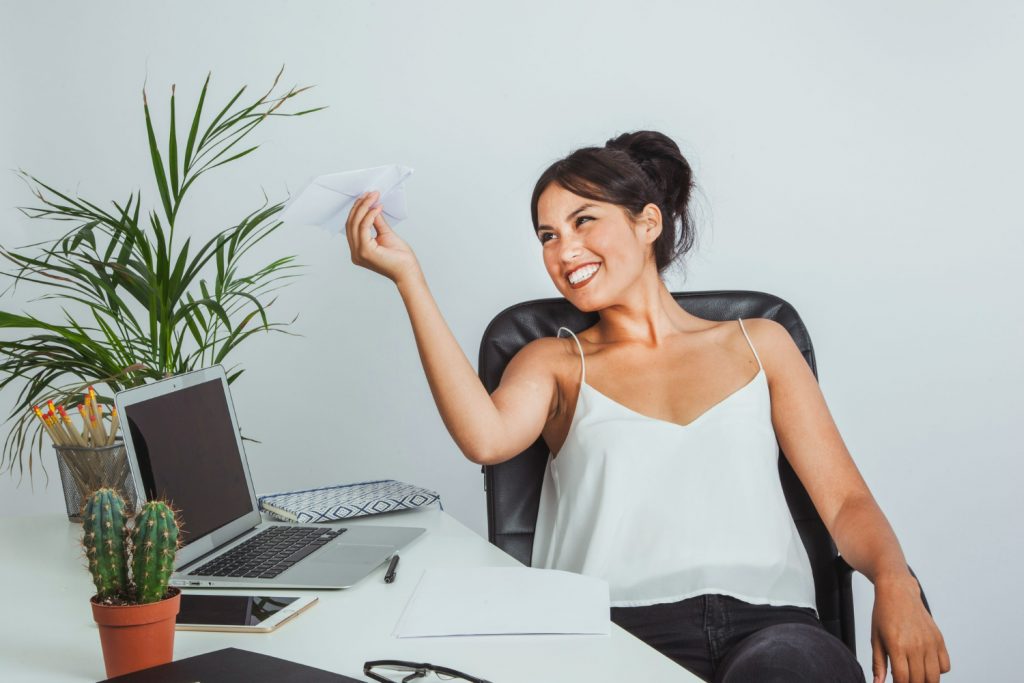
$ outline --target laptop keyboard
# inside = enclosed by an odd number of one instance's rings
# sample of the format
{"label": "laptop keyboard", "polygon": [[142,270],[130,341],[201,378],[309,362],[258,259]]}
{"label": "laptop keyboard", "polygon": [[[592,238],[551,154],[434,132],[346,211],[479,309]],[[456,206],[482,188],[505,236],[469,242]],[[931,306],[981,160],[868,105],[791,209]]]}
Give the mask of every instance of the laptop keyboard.
{"label": "laptop keyboard", "polygon": [[321,528],[297,526],[271,526],[227,552],[189,572],[190,575],[259,578],[274,578],[307,556],[326,545],[348,529],[327,527]]}

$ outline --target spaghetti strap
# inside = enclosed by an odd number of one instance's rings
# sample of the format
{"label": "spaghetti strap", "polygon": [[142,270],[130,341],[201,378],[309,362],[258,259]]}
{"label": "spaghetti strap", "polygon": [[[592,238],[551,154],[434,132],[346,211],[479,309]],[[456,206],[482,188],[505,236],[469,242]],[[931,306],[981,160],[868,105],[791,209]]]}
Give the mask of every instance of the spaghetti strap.
{"label": "spaghetti strap", "polygon": [[[583,352],[582,347],[578,339],[575,334],[569,328],[565,327],[560,327],[558,331],[559,334],[563,328],[570,333],[573,337],[580,352],[581,357],[582,371],[581,380],[581,384],[585,384],[585,357]],[[556,335],[560,337],[560,334]]]}
{"label": "spaghetti strap", "polygon": [[748,344],[753,352],[757,361],[759,366],[759,370],[763,369],[759,356],[753,344],[752,343],[743,323],[742,318],[738,318],[739,323],[742,330],[747,340]]}

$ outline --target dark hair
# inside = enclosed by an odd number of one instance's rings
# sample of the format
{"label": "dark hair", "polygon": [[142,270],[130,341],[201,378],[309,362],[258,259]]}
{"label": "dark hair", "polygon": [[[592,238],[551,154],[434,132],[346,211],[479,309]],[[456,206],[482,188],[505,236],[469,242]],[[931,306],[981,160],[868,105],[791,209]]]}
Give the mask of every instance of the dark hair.
{"label": "dark hair", "polygon": [[538,226],[537,204],[542,193],[553,182],[579,196],[622,206],[633,221],[638,218],[644,206],[652,202],[660,208],[663,220],[662,232],[652,246],[659,275],[692,248],[695,237],[694,223],[688,209],[693,183],[691,168],[674,141],[660,132],[643,130],[625,134],[609,139],[603,147],[582,147],[548,167],[537,181],[531,201],[531,213],[535,232]]}

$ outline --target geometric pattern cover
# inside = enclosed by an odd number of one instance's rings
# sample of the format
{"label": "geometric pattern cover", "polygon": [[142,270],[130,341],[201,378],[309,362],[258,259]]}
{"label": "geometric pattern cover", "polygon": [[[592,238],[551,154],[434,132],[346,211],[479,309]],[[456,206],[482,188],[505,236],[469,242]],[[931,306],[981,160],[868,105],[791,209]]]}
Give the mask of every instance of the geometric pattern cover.
{"label": "geometric pattern cover", "polygon": [[[317,523],[386,512],[394,510],[415,508],[429,505],[436,501],[443,510],[439,494],[434,491],[391,479],[330,486],[304,490],[261,495],[258,499],[261,508],[277,519],[302,523]],[[295,518],[289,518],[265,506],[264,502],[289,513]]]}

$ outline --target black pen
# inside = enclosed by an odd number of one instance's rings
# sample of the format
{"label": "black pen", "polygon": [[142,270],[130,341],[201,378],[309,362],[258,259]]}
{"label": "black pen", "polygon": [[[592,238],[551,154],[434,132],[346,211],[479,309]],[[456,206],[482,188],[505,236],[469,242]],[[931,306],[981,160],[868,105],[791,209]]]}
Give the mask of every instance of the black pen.
{"label": "black pen", "polygon": [[396,573],[395,571],[399,558],[399,554],[394,554],[392,557],[384,578],[385,583],[390,583],[394,581]]}

